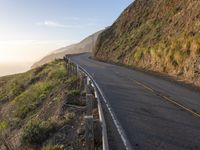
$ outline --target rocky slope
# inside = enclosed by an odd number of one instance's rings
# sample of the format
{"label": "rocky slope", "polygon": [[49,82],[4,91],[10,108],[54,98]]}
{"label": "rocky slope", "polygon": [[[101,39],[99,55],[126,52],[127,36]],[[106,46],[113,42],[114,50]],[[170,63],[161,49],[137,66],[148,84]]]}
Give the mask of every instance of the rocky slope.
{"label": "rocky slope", "polygon": [[135,0],[121,15],[114,23],[113,25],[100,34],[94,51],[94,56],[99,59],[127,65],[153,71],[164,73],[195,84],[196,85],[200,85],[200,8],[200,1],[196,0]]}
{"label": "rocky slope", "polygon": [[66,47],[61,48],[57,50],[56,50],[50,54],[43,58],[39,61],[34,64],[33,64],[32,68],[34,68],[42,65],[52,61],[56,59],[58,59],[62,58],[67,54],[75,54],[87,52],[92,52],[92,50],[94,46],[98,36],[102,31],[98,31],[100,32],[97,32],[92,35],[91,35],[80,42],[76,44],[71,45]]}
{"label": "rocky slope", "polygon": [[83,121],[85,110],[85,100],[83,99],[81,89],[77,87],[77,82],[78,80],[76,76],[69,76],[67,71],[65,62],[62,60],[58,60],[53,62],[31,70],[26,73],[2,77],[0,79],[0,149],[3,150],[9,149],[24,150],[53,150],[74,149],[76,150],[85,149],[84,144],[84,127]]}

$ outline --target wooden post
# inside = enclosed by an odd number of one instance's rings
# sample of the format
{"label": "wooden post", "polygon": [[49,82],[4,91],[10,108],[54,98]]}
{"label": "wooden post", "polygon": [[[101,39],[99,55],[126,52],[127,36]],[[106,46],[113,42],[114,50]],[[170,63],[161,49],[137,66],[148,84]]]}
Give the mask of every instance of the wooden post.
{"label": "wooden post", "polygon": [[64,59],[67,64],[69,63],[69,58],[66,56],[64,56]]}
{"label": "wooden post", "polygon": [[89,94],[94,94],[94,90],[90,82],[89,83],[86,87],[86,93]]}
{"label": "wooden post", "polygon": [[81,78],[80,80],[81,75],[80,74],[78,65],[76,65],[76,69],[77,83],[77,89],[80,89],[80,82]]}
{"label": "wooden post", "polygon": [[73,63],[71,63],[71,72],[73,76],[74,73],[73,70],[74,72],[73,67]]}
{"label": "wooden post", "polygon": [[84,86],[83,81],[83,76],[80,72],[79,76],[80,78],[79,83],[80,81],[79,86],[79,87],[82,92],[83,88],[83,84]]}
{"label": "wooden post", "polygon": [[84,90],[86,93],[87,95],[88,91],[88,87],[86,86],[88,86],[87,81],[87,76],[84,76]]}
{"label": "wooden post", "polygon": [[74,66],[75,75],[78,79],[78,68],[76,67],[78,67],[75,63]]}
{"label": "wooden post", "polygon": [[96,150],[99,150],[101,148],[102,144],[102,127],[101,122],[97,119],[95,120],[93,120],[93,124],[94,136],[94,146]]}
{"label": "wooden post", "polygon": [[92,115],[92,113],[94,106],[94,96],[91,94],[86,94],[86,107],[87,111],[86,109],[86,115]]}
{"label": "wooden post", "polygon": [[75,76],[76,74],[76,68],[74,62],[73,64],[73,70]]}
{"label": "wooden post", "polygon": [[73,75],[73,64],[71,62],[71,72]]}
{"label": "wooden post", "polygon": [[79,70],[79,66],[78,65],[76,66],[77,72],[76,70],[77,74],[77,77],[80,78],[81,76],[81,74]]}
{"label": "wooden post", "polygon": [[69,74],[71,77],[72,73],[72,66],[70,61],[69,63]]}
{"label": "wooden post", "polygon": [[85,127],[86,133],[85,131],[86,146],[86,150],[94,150],[94,131],[93,127],[94,129],[93,124],[93,116],[85,116]]}
{"label": "wooden post", "polygon": [[72,62],[72,68],[73,72],[72,70],[73,74],[75,74],[74,69],[74,64]]}
{"label": "wooden post", "polygon": [[70,63],[68,62],[67,64],[68,76],[70,76],[70,69],[69,66],[70,68]]}
{"label": "wooden post", "polygon": [[70,74],[70,67],[69,69],[70,63],[68,61],[67,65],[68,73],[68,77]]}

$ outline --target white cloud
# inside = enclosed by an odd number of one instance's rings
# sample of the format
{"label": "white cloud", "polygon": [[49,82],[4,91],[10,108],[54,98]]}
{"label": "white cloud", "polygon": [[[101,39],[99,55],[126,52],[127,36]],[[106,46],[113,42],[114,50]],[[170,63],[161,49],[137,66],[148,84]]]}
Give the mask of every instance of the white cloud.
{"label": "white cloud", "polygon": [[41,26],[54,27],[60,27],[58,28],[62,27],[61,28],[67,27],[66,26],[57,22],[53,21],[45,20],[47,21],[41,22],[35,24]]}
{"label": "white cloud", "polygon": [[[90,26],[94,26],[97,24],[92,22],[90,22],[85,24],[81,24],[79,23],[78,25],[78,23],[74,25],[70,24],[67,25],[63,24],[62,24],[58,22],[47,20],[45,21],[36,23],[36,25],[41,26],[51,27],[62,28],[84,28]],[[79,18],[73,18],[74,20],[76,20],[74,19],[79,20]]]}
{"label": "white cloud", "polygon": [[78,21],[88,21],[86,22],[90,21],[88,22],[93,22],[102,21],[99,19],[95,18],[91,18],[87,17],[89,18],[75,17],[68,17],[63,19],[66,19],[64,20]]}

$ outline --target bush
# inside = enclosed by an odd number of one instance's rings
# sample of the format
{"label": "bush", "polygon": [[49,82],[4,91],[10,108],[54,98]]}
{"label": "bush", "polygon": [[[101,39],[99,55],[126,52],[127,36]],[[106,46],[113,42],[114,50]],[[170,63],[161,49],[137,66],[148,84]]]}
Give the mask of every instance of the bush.
{"label": "bush", "polygon": [[44,150],[62,150],[61,146],[57,145],[56,145],[52,147],[48,145],[49,146],[45,146],[45,147],[41,149]]}
{"label": "bush", "polygon": [[52,87],[51,83],[49,82],[40,82],[38,83],[37,83],[28,88],[25,92],[22,93],[13,100],[13,104],[15,105],[16,109],[14,113],[15,117],[18,117],[24,119],[30,111],[34,110],[37,106],[46,96],[50,91]]}
{"label": "bush", "polygon": [[143,54],[143,51],[139,49],[140,50],[136,50],[134,54],[134,58],[137,62],[138,61],[142,58]]}
{"label": "bush", "polygon": [[80,95],[80,90],[70,90],[68,93],[68,97],[72,97]]}
{"label": "bush", "polygon": [[58,66],[57,67],[50,70],[48,74],[48,77],[55,80],[60,80],[60,81],[66,78],[67,74],[67,71],[64,65],[64,64]]}
{"label": "bush", "polygon": [[67,104],[75,105],[80,106],[85,106],[85,102],[83,100],[79,100],[81,99],[77,96],[80,96],[80,90],[73,90],[69,91],[70,92],[66,95],[68,96],[67,99]]}
{"label": "bush", "polygon": [[22,136],[22,142],[25,144],[29,144],[34,145],[41,144],[48,138],[50,134],[55,128],[55,124],[50,121],[30,121],[26,127],[24,129]]}
{"label": "bush", "polygon": [[8,123],[4,121],[0,121],[0,134],[2,132],[9,127]]}

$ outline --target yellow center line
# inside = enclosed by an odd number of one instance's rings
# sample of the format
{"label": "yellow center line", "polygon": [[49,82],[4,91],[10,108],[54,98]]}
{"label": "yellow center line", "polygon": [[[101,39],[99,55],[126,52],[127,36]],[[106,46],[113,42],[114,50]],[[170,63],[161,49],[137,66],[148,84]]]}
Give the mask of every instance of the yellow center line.
{"label": "yellow center line", "polygon": [[163,98],[176,105],[189,112],[195,116],[200,118],[200,114],[196,112],[195,112],[189,108],[188,108],[177,102],[165,96],[162,96]]}
{"label": "yellow center line", "polygon": [[146,89],[152,92],[155,92],[153,89],[137,81],[136,82],[137,84],[142,86]]}
{"label": "yellow center line", "polygon": [[[190,113],[195,116],[199,118],[200,118],[200,114],[194,111],[189,108],[188,108],[185,106],[179,103],[174,100],[167,97],[168,96],[161,95],[160,96],[169,102],[170,102],[179,107]],[[136,84],[137,84],[152,92],[153,93],[157,94],[156,93],[156,91],[150,87],[149,87],[146,85],[142,83],[135,80]]]}

